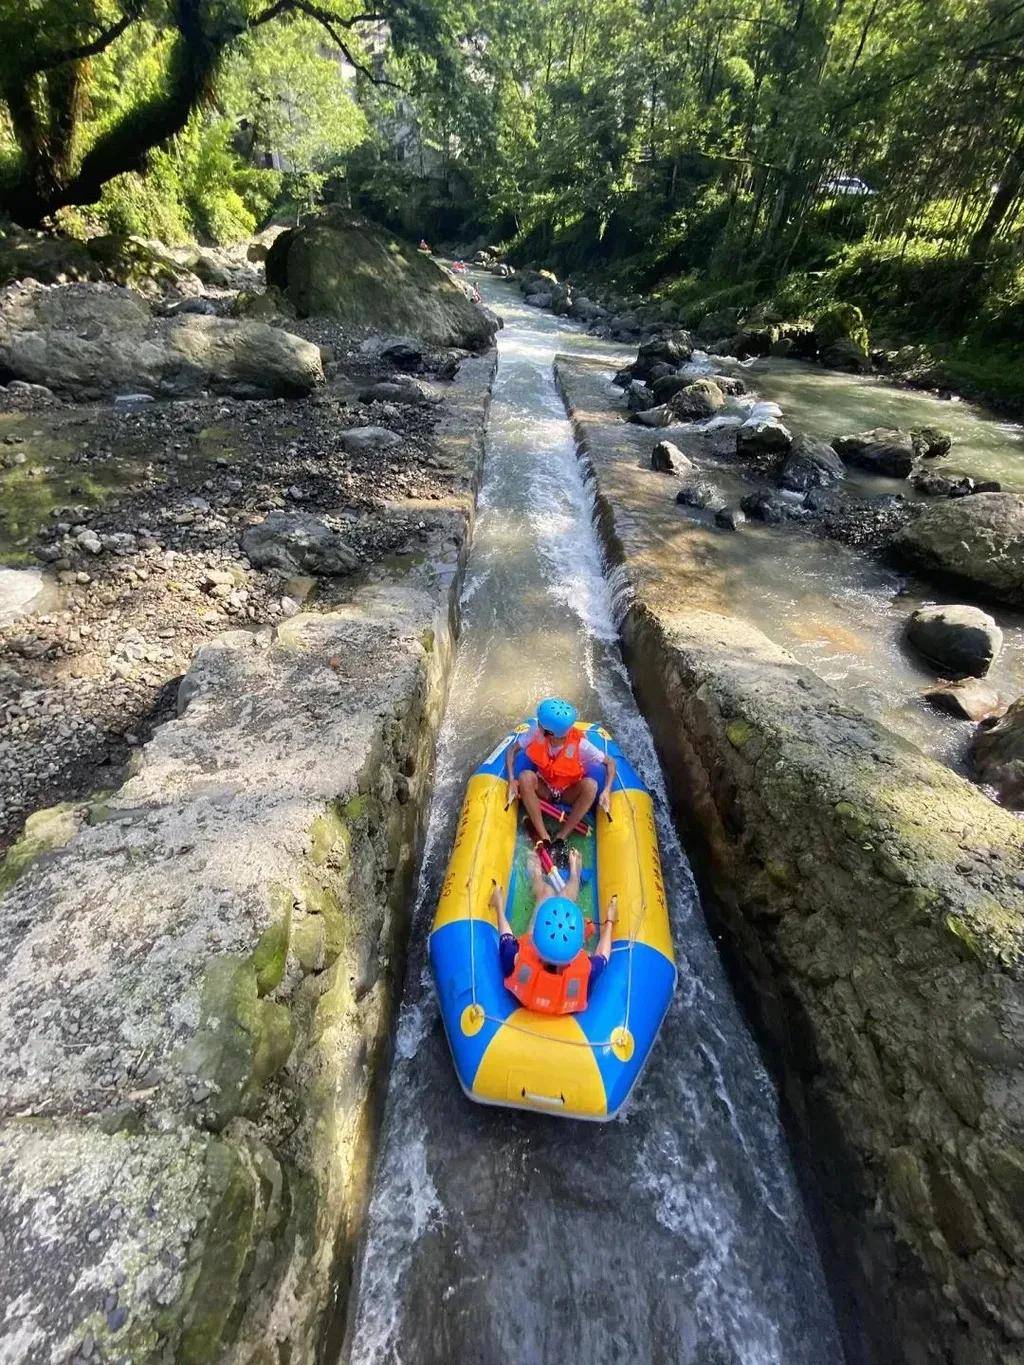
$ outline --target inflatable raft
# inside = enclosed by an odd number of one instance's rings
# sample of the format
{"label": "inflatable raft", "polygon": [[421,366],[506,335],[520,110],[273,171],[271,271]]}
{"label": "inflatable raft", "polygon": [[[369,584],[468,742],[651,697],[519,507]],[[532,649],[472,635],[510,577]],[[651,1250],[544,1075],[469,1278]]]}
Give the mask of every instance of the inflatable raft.
{"label": "inflatable raft", "polygon": [[526,863],[534,840],[522,821],[519,801],[506,810],[505,752],[529,726],[521,725],[502,740],[471,776],[429,940],[429,950],[445,1027],[458,1077],[466,1094],[476,1101],[592,1120],[608,1120],[620,1110],[649,1055],[674,990],[676,971],[651,795],[610,734],[601,725],[578,722],[575,728],[616,760],[617,772],[610,798],[611,819],[595,809],[588,818],[589,830],[569,837],[583,858],[584,876],[579,902],[587,925],[586,950],[596,947],[600,919],[613,895],[618,895],[618,917],[610,962],[591,992],[585,1011],[560,1017],[526,1011],[505,987],[499,961],[496,917],[488,902],[494,880],[507,889],[507,915],[517,936],[529,930],[534,905]]}

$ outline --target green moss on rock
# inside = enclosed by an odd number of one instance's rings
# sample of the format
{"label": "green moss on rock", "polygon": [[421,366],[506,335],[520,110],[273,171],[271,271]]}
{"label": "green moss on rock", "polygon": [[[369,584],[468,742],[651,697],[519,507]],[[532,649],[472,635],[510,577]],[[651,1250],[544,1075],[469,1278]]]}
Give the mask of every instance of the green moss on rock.
{"label": "green moss on rock", "polygon": [[83,822],[85,810],[81,803],[65,802],[37,812],[28,817],[22,834],[9,850],[0,866],[0,895],[10,888],[28,866],[44,853],[60,848],[70,841]]}

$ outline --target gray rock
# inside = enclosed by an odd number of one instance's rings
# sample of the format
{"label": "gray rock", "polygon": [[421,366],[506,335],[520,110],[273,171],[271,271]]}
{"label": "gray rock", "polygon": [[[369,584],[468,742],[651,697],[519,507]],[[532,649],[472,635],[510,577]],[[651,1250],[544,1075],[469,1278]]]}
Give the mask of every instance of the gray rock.
{"label": "gray rock", "polygon": [[663,404],[646,410],[641,410],[634,412],[630,420],[645,426],[654,428],[667,426],[673,419],[672,411],[668,406]]}
{"label": "gray rock", "polygon": [[376,425],[368,425],[346,429],[338,433],[338,443],[345,450],[354,454],[364,454],[371,451],[395,449],[402,444],[402,437],[386,428]]}
{"label": "gray rock", "polygon": [[288,574],[345,575],[358,568],[359,560],[340,535],[309,513],[274,511],[264,521],[247,529],[242,536],[242,550],[255,567],[278,569]]}
{"label": "gray rock", "polygon": [[632,377],[644,379],[649,378],[655,366],[665,364],[676,367],[691,358],[693,350],[692,339],[688,333],[681,331],[666,337],[656,337],[640,345],[637,358],[631,367]]}
{"label": "gray rock", "polygon": [[425,406],[431,402],[431,397],[424,388],[413,380],[409,379],[398,382],[382,381],[372,385],[360,392],[359,401],[365,403],[378,401],[420,406]]}
{"label": "gray rock", "polygon": [[972,743],[971,754],[975,773],[979,780],[995,789],[1001,802],[1012,809],[1024,810],[1024,698],[1019,698],[1011,705],[1002,718],[978,731]]}
{"label": "gray rock", "polygon": [[886,477],[905,478],[911,473],[915,454],[914,443],[909,432],[896,429],[877,428],[858,434],[835,437],[833,445],[843,462]]}
{"label": "gray rock", "polygon": [[735,531],[745,522],[745,516],[741,509],[728,506],[717,509],[714,516],[715,523],[719,528]]}
{"label": "gray rock", "polygon": [[[713,416],[725,406],[725,396],[715,381],[706,378],[693,381],[674,393],[667,402],[673,414],[677,419],[687,421],[702,420]],[[657,386],[655,392],[657,397]]]}
{"label": "gray rock", "polygon": [[769,490],[761,490],[745,495],[740,502],[740,507],[747,517],[768,524],[778,524],[789,518],[790,514],[788,506],[780,497]]}
{"label": "gray rock", "polygon": [[821,348],[819,359],[824,366],[850,373],[868,373],[871,369],[871,362],[856,342],[849,338],[840,338]]}
{"label": "gray rock", "polygon": [[524,303],[529,306],[539,309],[548,309],[552,307],[553,301],[552,293],[544,292],[528,294],[524,298]]}
{"label": "gray rock", "polygon": [[1001,715],[1005,710],[998,693],[993,687],[975,678],[943,683],[924,692],[925,700],[934,707],[958,718],[978,722],[984,719]]}
{"label": "gray rock", "polygon": [[677,504],[700,509],[705,509],[720,501],[720,495],[713,485],[702,479],[697,479],[688,483],[677,492],[675,500]]}
{"label": "gray rock", "polygon": [[917,518],[895,536],[891,544],[894,554],[921,569],[964,581],[989,598],[1019,607],[1024,603],[1024,493],[984,493],[965,498],[945,500],[929,505]]}
{"label": "gray rock", "polygon": [[655,405],[655,398],[650,388],[642,380],[630,380],[626,395],[627,409],[632,412],[646,411]]}
{"label": "gray rock", "polygon": [[801,436],[795,442],[781,469],[779,476],[779,487],[796,492],[806,492],[812,488],[824,488],[833,487],[841,481],[845,472],[843,464],[833,448],[826,443],[807,436]]}
{"label": "gray rock", "polygon": [[722,374],[715,374],[713,378],[715,383],[725,396],[738,396],[747,393],[747,384],[741,377]]}
{"label": "gray rock", "polygon": [[685,474],[694,471],[696,467],[691,459],[673,443],[663,439],[655,445],[651,454],[651,468],[658,472],[666,473]]}
{"label": "gray rock", "polygon": [[912,429],[910,434],[915,453],[920,458],[928,459],[940,457],[949,453],[952,447],[953,439],[951,433],[934,426],[926,426]]}
{"label": "gray rock", "polygon": [[765,419],[751,419],[744,422],[737,428],[736,437],[737,455],[745,457],[785,453],[791,448],[793,442],[791,434],[781,421],[771,418]]}
{"label": "gray rock", "polygon": [[907,628],[907,639],[919,654],[942,671],[946,677],[984,676],[1001,651],[1003,638],[1001,630],[992,617],[978,608],[967,605],[921,607],[911,615]]}
{"label": "gray rock", "polygon": [[324,378],[318,349],[309,341],[263,324],[200,315],[156,320],[128,290],[102,285],[79,285],[48,289],[9,288],[0,293],[0,366],[34,383],[47,379],[74,398],[88,400],[128,390],[167,395],[182,395],[210,389],[244,397],[309,393]]}

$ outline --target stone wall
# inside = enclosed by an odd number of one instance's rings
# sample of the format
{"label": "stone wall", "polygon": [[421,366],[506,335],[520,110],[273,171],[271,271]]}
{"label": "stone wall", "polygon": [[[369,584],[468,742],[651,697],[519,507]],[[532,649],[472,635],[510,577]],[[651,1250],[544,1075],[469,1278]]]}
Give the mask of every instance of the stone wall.
{"label": "stone wall", "polygon": [[0,1037],[0,1251],[0,1361],[309,1361],[315,1358],[340,1279],[340,1302],[364,1208],[382,1071],[407,927],[406,908],[450,663],[458,589],[468,541],[493,359],[466,365],[442,428],[442,455],[464,471],[465,495],[448,516],[445,557],[400,582],[368,584],[337,610],[294,617],[273,631],[231,632],[202,650],[180,686],[178,718],[158,730],[121,790],[35,817],[0,869]]}
{"label": "stone wall", "polygon": [[[776,1067],[802,1152],[810,1159],[825,1217],[826,1257],[833,1270],[850,1359],[891,1362],[1024,1362],[1024,1084],[1024,825],[969,784],[843,702],[834,690],[746,622],[692,605],[671,582],[655,581],[632,552],[639,504],[631,492],[640,467],[623,453],[619,432],[586,415],[596,390],[594,366],[559,357],[558,373],[584,455],[594,471],[601,529],[628,588],[622,633],[635,690],[654,733],[684,834],[705,872],[713,908],[758,1030]],[[680,564],[682,580],[698,566]]]}

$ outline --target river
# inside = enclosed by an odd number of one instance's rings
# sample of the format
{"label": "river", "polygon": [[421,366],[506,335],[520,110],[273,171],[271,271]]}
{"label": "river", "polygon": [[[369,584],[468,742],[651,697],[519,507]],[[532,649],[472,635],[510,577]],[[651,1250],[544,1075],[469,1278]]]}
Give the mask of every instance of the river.
{"label": "river", "polygon": [[[585,336],[576,324],[524,307],[514,287],[487,277],[480,287],[504,317],[476,533],[463,593],[462,624],[451,694],[439,741],[436,783],[415,907],[409,961],[365,1241],[355,1281],[342,1359],[361,1365],[402,1362],[406,1365],[535,1365],[562,1360],[709,1365],[831,1365],[842,1355],[828,1294],[781,1128],[776,1096],[733,999],[703,917],[691,873],[672,826],[649,731],[638,713],[618,649],[612,599],[568,422],[552,380],[556,351],[598,354],[620,364],[627,352]],[[539,697],[552,692],[570,696],[585,714],[608,722],[655,793],[664,869],[680,963],[679,989],[652,1057],[624,1117],[605,1125],[590,1125],[476,1106],[462,1096],[448,1054],[426,961],[426,938],[468,774],[480,758]]]}

